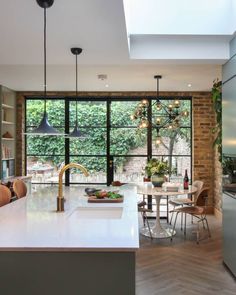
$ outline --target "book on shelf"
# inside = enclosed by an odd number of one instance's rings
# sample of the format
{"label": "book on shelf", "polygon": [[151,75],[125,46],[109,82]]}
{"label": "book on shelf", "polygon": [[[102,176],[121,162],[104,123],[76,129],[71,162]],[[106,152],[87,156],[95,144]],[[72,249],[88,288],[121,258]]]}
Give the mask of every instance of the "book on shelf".
{"label": "book on shelf", "polygon": [[15,175],[15,163],[14,159],[13,159],[9,161],[9,165],[8,176],[10,177]]}
{"label": "book on shelf", "polygon": [[2,121],[6,121],[6,113],[5,109],[2,109]]}
{"label": "book on shelf", "polygon": [[7,147],[6,145],[2,144],[2,157],[3,159],[7,159],[12,157],[12,152],[11,148]]}
{"label": "book on shelf", "polygon": [[2,166],[2,177],[3,179],[8,177],[8,172],[7,161],[3,161]]}

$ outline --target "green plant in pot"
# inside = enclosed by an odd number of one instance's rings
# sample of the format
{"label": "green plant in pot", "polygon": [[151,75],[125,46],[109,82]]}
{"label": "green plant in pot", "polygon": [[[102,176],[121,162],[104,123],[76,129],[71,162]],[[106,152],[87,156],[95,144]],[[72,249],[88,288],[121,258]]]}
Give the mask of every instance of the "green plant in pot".
{"label": "green plant in pot", "polygon": [[231,183],[236,183],[236,160],[232,157],[223,156],[222,161],[223,177],[223,181]]}
{"label": "green plant in pot", "polygon": [[164,182],[165,182],[166,178],[166,176],[165,175],[169,173],[169,167],[166,161],[161,161],[155,158],[153,158],[148,161],[146,166],[145,169],[146,175],[151,178],[152,183],[154,186],[155,187],[161,187]]}

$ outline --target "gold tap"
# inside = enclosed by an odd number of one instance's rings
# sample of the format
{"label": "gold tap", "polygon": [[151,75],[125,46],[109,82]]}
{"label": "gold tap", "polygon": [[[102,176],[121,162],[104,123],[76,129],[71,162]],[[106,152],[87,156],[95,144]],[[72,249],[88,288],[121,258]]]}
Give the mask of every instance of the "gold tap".
{"label": "gold tap", "polygon": [[86,168],[79,164],[74,163],[70,163],[62,167],[62,168],[59,173],[59,185],[58,189],[57,206],[57,212],[63,212],[64,210],[64,199],[62,189],[63,191],[62,185],[63,187],[63,175],[65,171],[71,168],[76,168],[80,170],[84,173],[85,176],[89,176],[89,174]]}

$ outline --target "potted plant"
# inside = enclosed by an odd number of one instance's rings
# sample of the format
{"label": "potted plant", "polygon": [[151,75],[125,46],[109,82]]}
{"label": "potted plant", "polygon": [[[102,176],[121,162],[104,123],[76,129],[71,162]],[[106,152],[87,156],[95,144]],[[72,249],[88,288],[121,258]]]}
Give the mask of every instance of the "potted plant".
{"label": "potted plant", "polygon": [[166,176],[165,175],[169,173],[169,167],[166,161],[162,161],[155,158],[151,158],[147,163],[145,170],[147,177],[151,178],[152,184],[156,187],[161,187],[164,182],[165,182],[166,178]]}
{"label": "potted plant", "polygon": [[222,165],[223,173],[223,181],[226,182],[227,182],[228,179],[229,184],[230,183],[236,183],[236,161],[235,159],[231,157],[225,157],[227,156],[223,157]]}

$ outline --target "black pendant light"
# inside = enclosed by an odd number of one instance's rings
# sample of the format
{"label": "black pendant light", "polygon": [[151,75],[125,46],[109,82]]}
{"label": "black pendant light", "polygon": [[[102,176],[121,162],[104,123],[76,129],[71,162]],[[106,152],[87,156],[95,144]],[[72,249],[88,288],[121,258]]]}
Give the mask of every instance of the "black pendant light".
{"label": "black pendant light", "polygon": [[43,117],[38,127],[27,133],[25,134],[32,135],[42,136],[53,135],[57,136],[60,135],[64,135],[54,128],[49,124],[48,119],[46,108],[47,93],[46,74],[46,9],[51,7],[53,5],[54,1],[55,0],[36,0],[39,6],[44,9],[44,110]]}
{"label": "black pendant light", "polygon": [[75,121],[75,125],[74,130],[66,137],[75,138],[85,138],[82,134],[78,127],[78,64],[77,59],[78,55],[82,52],[82,48],[73,47],[75,48],[71,48],[71,53],[75,55],[76,59],[76,76],[75,74],[76,80],[76,112],[75,117],[76,115]]}

